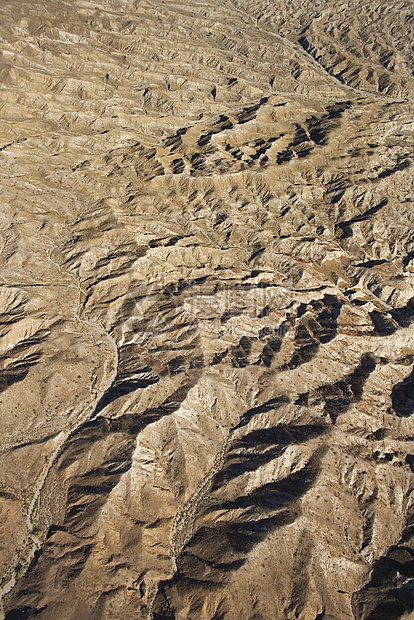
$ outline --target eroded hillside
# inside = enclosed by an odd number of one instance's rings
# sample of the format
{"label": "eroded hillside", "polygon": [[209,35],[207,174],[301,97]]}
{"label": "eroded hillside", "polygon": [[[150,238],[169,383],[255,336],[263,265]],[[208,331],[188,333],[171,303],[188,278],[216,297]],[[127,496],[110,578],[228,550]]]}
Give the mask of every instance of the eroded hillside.
{"label": "eroded hillside", "polygon": [[239,0],[219,2],[38,0],[34,2],[4,0],[0,9],[0,204],[0,409],[0,478],[1,592],[5,619],[59,619],[294,620],[408,619],[413,609],[413,552],[414,274],[412,5],[407,1],[280,2]]}

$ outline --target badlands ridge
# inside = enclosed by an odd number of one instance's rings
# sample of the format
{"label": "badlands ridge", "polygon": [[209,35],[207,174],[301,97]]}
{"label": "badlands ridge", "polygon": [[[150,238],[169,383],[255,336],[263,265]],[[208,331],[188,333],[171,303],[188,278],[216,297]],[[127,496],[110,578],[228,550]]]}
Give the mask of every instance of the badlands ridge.
{"label": "badlands ridge", "polygon": [[0,366],[0,560],[3,615],[6,620],[140,620],[389,620],[413,617],[414,515],[414,371],[413,40],[414,18],[409,0],[216,0],[188,2],[177,0],[3,0],[0,9]]}

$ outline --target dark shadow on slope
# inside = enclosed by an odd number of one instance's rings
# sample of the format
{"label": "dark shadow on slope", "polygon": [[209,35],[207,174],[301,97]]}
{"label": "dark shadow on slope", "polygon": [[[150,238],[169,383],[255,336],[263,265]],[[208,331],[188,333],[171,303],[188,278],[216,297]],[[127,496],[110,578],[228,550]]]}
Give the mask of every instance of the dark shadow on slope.
{"label": "dark shadow on slope", "polygon": [[[200,526],[195,532],[176,560],[177,572],[173,578],[160,583],[154,606],[165,605],[165,601],[169,601],[169,613],[166,617],[170,619],[176,617],[172,602],[180,593],[185,593],[185,597],[194,596],[202,600],[210,591],[224,586],[234,571],[244,565],[250,551],[273,531],[294,522],[301,513],[300,499],[313,485],[319,473],[321,460],[327,448],[323,446],[316,450],[311,458],[304,467],[283,479],[263,485],[253,490],[250,494],[236,498],[232,501],[216,499],[206,497],[199,507]],[[229,520],[215,519],[218,513]]]}
{"label": "dark shadow on slope", "polygon": [[[71,436],[62,454],[53,467],[54,483],[58,498],[66,497],[65,511],[59,523],[51,524],[49,531],[49,537],[39,551],[36,563],[18,583],[8,597],[7,606],[10,614],[16,612],[30,600],[28,619],[41,612],[41,604],[45,593],[49,590],[48,575],[51,566],[61,566],[54,583],[54,588],[57,592],[63,590],[70,574],[72,582],[82,571],[93,544],[90,532],[102,507],[105,503],[109,494],[118,483],[122,475],[130,469],[138,433],[148,425],[175,411],[199,379],[201,370],[193,370],[190,379],[165,400],[160,407],[150,409],[138,414],[129,414],[112,419],[97,417],[86,423]],[[53,556],[56,545],[54,538],[62,532],[72,540],[77,540],[80,547],[76,552],[64,553]],[[79,474],[66,479],[68,467],[78,461]],[[49,494],[46,498],[40,497],[39,510],[50,510],[48,505],[43,506],[42,501],[50,502]]]}
{"label": "dark shadow on slope", "polygon": [[400,417],[410,417],[414,412],[414,369],[404,380],[403,380],[394,386],[391,393],[392,404],[392,408],[396,415]]}
{"label": "dark shadow on slope", "polygon": [[141,379],[130,380],[126,379],[124,380],[120,379],[113,384],[110,389],[106,391],[96,406],[95,415],[97,415],[107,406],[119,398],[129,394],[139,389],[143,389],[159,381],[159,377],[154,373],[150,367],[145,367],[138,372],[142,374],[143,378]]}
{"label": "dark shadow on slope", "polygon": [[233,430],[246,426],[253,417],[262,413],[268,412],[277,409],[281,406],[290,402],[288,395],[280,395],[282,396],[271,399],[263,404],[253,408],[244,413],[241,417],[239,423],[235,426]]}
{"label": "dark shadow on slope", "polygon": [[399,543],[390,547],[386,555],[382,557],[374,563],[369,582],[360,590],[354,593],[351,600],[354,617],[358,620],[397,620],[402,616],[413,611],[414,607],[414,591],[413,587],[414,571],[414,559],[413,538],[414,524],[413,514],[408,519],[405,529]]}
{"label": "dark shadow on slope", "polygon": [[319,118],[312,116],[307,122],[307,127],[310,138],[317,145],[327,145],[329,133],[339,126],[339,120],[345,110],[351,107],[352,104],[349,100],[344,102],[340,102],[326,107],[327,112]]}
{"label": "dark shadow on slope", "polygon": [[226,462],[220,471],[215,475],[212,485],[212,491],[216,490],[233,479],[252,471],[281,456],[290,445],[304,442],[324,434],[330,426],[310,426],[280,426],[252,431],[232,444],[227,456]]}
{"label": "dark shadow on slope", "polygon": [[341,312],[342,304],[334,295],[325,294],[324,298],[320,300],[313,300],[308,305],[300,304],[297,309],[297,320],[301,320],[296,324],[295,331],[294,342],[295,350],[290,361],[282,365],[278,370],[283,371],[295,368],[313,359],[317,354],[321,344],[325,344],[329,342],[336,336],[338,328],[338,318]]}
{"label": "dark shadow on slope", "polygon": [[[36,334],[24,341],[24,342],[13,347],[11,354],[0,356],[0,361],[5,363],[6,368],[1,371],[0,376],[0,393],[6,390],[12,385],[24,380],[32,367],[41,361],[42,350],[35,351],[29,354],[24,352],[34,345],[41,344],[46,340],[48,333],[44,331]],[[10,355],[15,356],[15,361],[10,362]],[[22,359],[17,358],[22,353]]]}
{"label": "dark shadow on slope", "polygon": [[362,398],[364,385],[369,376],[376,369],[376,362],[374,356],[370,353],[363,353],[359,364],[354,371],[339,381],[328,385],[323,386],[316,391],[321,394],[325,402],[324,410],[328,413],[334,423],[339,415],[346,412],[353,402]]}
{"label": "dark shadow on slope", "polygon": [[335,225],[336,236],[344,239],[352,236],[353,232],[351,227],[354,223],[368,220],[370,218],[378,212],[384,207],[388,204],[388,199],[384,198],[375,206],[366,211],[361,214],[354,217],[349,220],[341,222]]}
{"label": "dark shadow on slope", "polygon": [[393,321],[384,313],[375,310],[371,312],[370,311],[369,315],[374,326],[374,332],[380,336],[386,336],[391,335],[397,331],[397,327]]}

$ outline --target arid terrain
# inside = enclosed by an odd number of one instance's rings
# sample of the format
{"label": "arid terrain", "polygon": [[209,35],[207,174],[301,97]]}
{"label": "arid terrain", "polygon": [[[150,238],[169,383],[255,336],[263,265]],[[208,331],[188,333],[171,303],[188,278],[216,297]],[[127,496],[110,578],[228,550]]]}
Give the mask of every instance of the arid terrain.
{"label": "arid terrain", "polygon": [[414,10],[410,0],[98,0],[1,0],[0,13],[0,596],[5,620],[390,620],[414,618],[414,218],[413,189],[414,113]]}

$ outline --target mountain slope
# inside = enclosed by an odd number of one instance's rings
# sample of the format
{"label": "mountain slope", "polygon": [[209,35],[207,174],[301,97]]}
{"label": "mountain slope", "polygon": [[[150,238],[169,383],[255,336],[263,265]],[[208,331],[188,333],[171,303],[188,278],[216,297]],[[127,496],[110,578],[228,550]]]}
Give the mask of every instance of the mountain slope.
{"label": "mountain slope", "polygon": [[411,15],[409,2],[212,3],[42,0],[38,2],[3,2],[0,12],[1,287],[0,292],[1,401],[0,478],[2,601],[5,618],[233,620],[409,618],[412,611],[413,501],[414,226]]}

